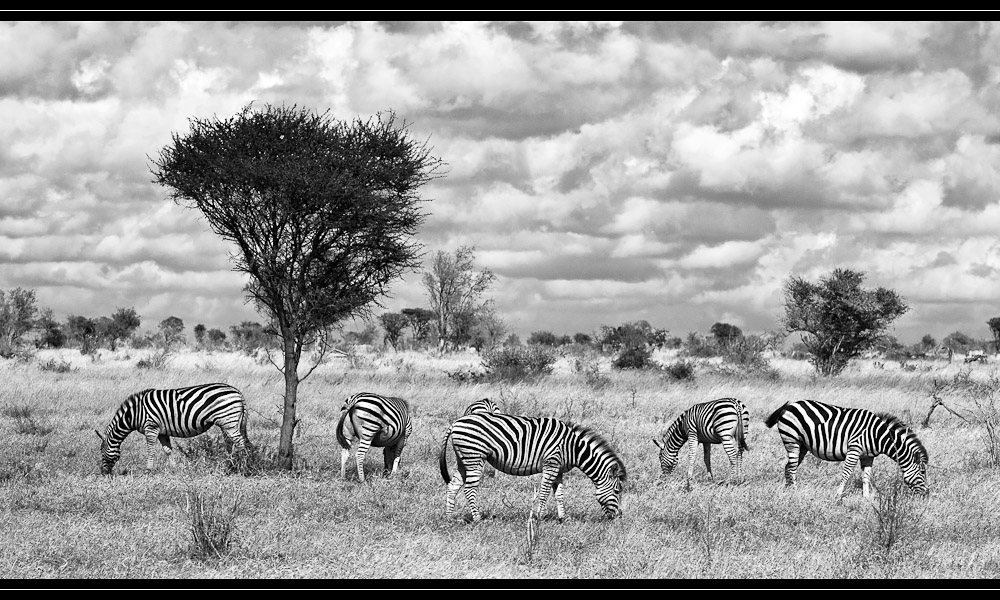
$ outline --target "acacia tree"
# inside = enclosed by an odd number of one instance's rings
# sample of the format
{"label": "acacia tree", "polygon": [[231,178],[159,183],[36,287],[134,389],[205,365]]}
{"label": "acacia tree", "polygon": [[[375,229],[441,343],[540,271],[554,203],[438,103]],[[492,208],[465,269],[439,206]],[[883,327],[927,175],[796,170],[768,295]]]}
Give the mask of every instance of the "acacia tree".
{"label": "acacia tree", "polygon": [[717,342],[721,345],[732,342],[743,337],[743,333],[739,327],[728,323],[716,322],[710,329],[710,333],[714,336]]}
{"label": "acacia tree", "polygon": [[125,340],[131,337],[141,324],[141,320],[134,307],[128,308],[120,308],[119,306],[110,318],[110,322],[106,327],[105,333],[112,351],[116,350],[118,340]]}
{"label": "acacia tree", "polygon": [[379,316],[379,320],[385,332],[384,341],[392,346],[393,350],[397,350],[403,331],[409,325],[409,319],[403,313],[386,312]]}
{"label": "acacia tree", "polygon": [[158,328],[162,335],[165,348],[169,348],[175,343],[183,342],[183,337],[182,332],[184,328],[183,320],[175,316],[170,316],[159,323]]}
{"label": "acacia tree", "polygon": [[455,334],[466,333],[472,317],[486,306],[487,302],[480,302],[480,297],[496,282],[496,276],[487,268],[476,273],[474,262],[474,247],[460,246],[453,255],[440,250],[432,257],[429,270],[423,274],[422,282],[427,292],[431,310],[435,313],[439,336],[439,348],[444,349],[446,344],[454,345],[458,341]]}
{"label": "acacia tree", "polygon": [[278,452],[279,466],[291,471],[298,383],[310,374],[319,360],[300,378],[298,370],[303,347],[318,341],[325,348],[326,333],[337,323],[351,316],[369,317],[372,304],[388,293],[388,286],[408,270],[419,268],[420,245],[411,240],[426,216],[419,210],[417,189],[433,178],[442,161],[431,156],[426,144],[416,142],[391,111],[366,120],[343,121],[292,106],[268,106],[256,111],[250,104],[229,119],[189,119],[190,131],[185,135],[172,134],[172,142],[152,160],[154,181],[171,189],[170,197],[180,205],[200,210],[214,232],[237,247],[230,255],[235,269],[249,276],[244,292],[275,329],[282,343],[283,363],[274,365],[284,374],[285,392]]}
{"label": "acacia tree", "polygon": [[882,287],[873,290],[860,287],[866,275],[860,272],[838,268],[815,284],[795,275],[784,283],[785,307],[784,325],[789,332],[801,332],[803,342],[811,356],[810,361],[822,376],[838,375],[847,365],[850,359],[873,347],[882,337],[892,322],[910,309],[896,292]]}

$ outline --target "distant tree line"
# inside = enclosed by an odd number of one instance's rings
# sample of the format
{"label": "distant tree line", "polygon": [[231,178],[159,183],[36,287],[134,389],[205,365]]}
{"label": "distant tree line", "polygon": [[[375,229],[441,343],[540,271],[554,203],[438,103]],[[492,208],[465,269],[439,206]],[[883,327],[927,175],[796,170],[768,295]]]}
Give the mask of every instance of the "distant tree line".
{"label": "distant tree line", "polygon": [[[542,351],[589,351],[612,355],[615,369],[649,368],[654,350],[678,350],[679,356],[694,358],[722,357],[737,364],[760,364],[765,350],[811,361],[821,375],[837,375],[851,359],[869,355],[899,361],[981,351],[1000,351],[1000,316],[986,322],[994,339],[976,339],[958,330],[937,341],[930,333],[908,346],[886,331],[893,320],[910,309],[892,290],[861,288],[865,274],[840,268],[814,283],[792,276],[785,284],[784,331],[747,336],[737,325],[716,321],[705,335],[690,331],[683,339],[644,320],[602,326],[595,332],[557,333],[546,330],[532,331],[525,343]],[[356,331],[342,332],[341,344],[377,346],[399,350],[452,350],[472,347],[481,353],[523,345],[495,310],[492,299],[483,297],[496,278],[488,269],[476,270],[473,247],[462,247],[452,255],[439,252],[422,278],[430,307],[407,307],[398,312],[385,312]],[[108,316],[69,315],[60,323],[49,308],[38,307],[34,289],[0,290],[0,357],[10,358],[25,348],[75,348],[87,355],[100,348],[174,348],[185,346],[211,351],[235,351],[252,354],[261,348],[278,349],[281,341],[274,327],[249,320],[231,325],[227,331],[198,324],[193,327],[193,344],[188,344],[183,320],[173,315],[159,322],[155,331],[138,334],[141,319],[134,308],[118,308]],[[800,332],[802,340],[783,347],[786,334]]]}

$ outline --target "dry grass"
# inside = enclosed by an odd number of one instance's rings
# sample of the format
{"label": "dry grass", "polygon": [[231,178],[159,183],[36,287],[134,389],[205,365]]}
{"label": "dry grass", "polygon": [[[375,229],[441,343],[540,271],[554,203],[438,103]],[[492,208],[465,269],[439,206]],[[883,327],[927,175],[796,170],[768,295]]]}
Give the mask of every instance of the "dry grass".
{"label": "dry grass", "polygon": [[[911,505],[904,495],[882,507],[862,497],[857,474],[841,506],[833,503],[841,465],[807,458],[799,471],[799,488],[783,488],[784,451],[776,433],[761,422],[784,401],[805,398],[890,412],[916,425],[930,407],[929,385],[933,378],[952,377],[962,366],[930,362],[913,371],[859,364],[833,380],[816,379],[801,361],[771,360],[781,379],[734,377],[712,372],[706,361],[698,364],[694,380],[677,381],[654,372],[615,371],[599,358],[587,366],[603,376],[598,387],[565,356],[550,377],[523,384],[456,383],[445,373],[479,366],[475,355],[432,357],[411,353],[372,355],[353,366],[338,358],[323,365],[300,387],[295,472],[227,476],[217,431],[189,440],[175,440],[175,465],[161,457],[153,474],[144,474],[144,442],[136,434],[127,438],[114,478],[100,477],[97,429],[102,429],[125,396],[140,389],[225,381],[243,390],[251,410],[249,437],[266,454],[276,447],[283,380],[271,366],[237,354],[178,353],[163,370],[136,369],[143,352],[123,350],[91,357],[42,350],[34,360],[71,363],[69,372],[44,371],[33,363],[0,361],[5,411],[0,413],[0,528],[13,543],[0,544],[0,573],[11,578],[586,578],[995,578],[1000,576],[1000,514],[995,510],[1000,473],[984,459],[983,431],[951,415],[937,412],[930,428],[917,431],[930,453],[930,498]],[[620,520],[605,521],[593,494],[593,486],[578,470],[566,475],[566,523],[555,520],[553,500],[529,533],[526,526],[535,480],[499,474],[482,482],[479,496],[485,519],[474,526],[461,517],[444,518],[445,486],[436,467],[442,433],[472,400],[490,396],[507,412],[554,416],[586,424],[601,432],[621,454],[630,472]],[[751,414],[750,451],[744,458],[746,481],[738,486],[711,483],[697,455],[694,488],[685,492],[682,474],[661,480],[652,438],[691,403],[732,395],[746,402]],[[364,389],[405,397],[414,408],[414,433],[402,456],[400,475],[368,481],[342,480],[334,428],[344,397]],[[206,561],[192,548],[194,494],[203,500],[205,534],[225,532],[225,549]],[[875,482],[882,490],[890,489],[898,469],[883,456],[875,462]],[[712,451],[717,479],[724,480],[729,466],[720,447]],[[373,449],[368,458],[373,471],[381,469],[381,449]],[[52,430],[26,431],[27,417]],[[973,376],[986,378],[991,366],[976,364]],[[461,493],[457,510],[468,516]],[[653,356],[663,364],[677,358]]]}

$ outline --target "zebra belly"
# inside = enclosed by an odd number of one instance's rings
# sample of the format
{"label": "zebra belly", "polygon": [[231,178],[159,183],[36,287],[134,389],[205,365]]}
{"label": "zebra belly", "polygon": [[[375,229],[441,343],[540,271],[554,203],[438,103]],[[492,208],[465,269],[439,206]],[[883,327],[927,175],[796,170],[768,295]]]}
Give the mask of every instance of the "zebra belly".
{"label": "zebra belly", "polygon": [[197,436],[209,430],[215,423],[206,423],[196,424],[192,426],[180,426],[180,424],[158,424],[159,435],[166,435],[172,437],[185,438]]}
{"label": "zebra belly", "polygon": [[496,456],[489,455],[485,457],[486,461],[497,470],[511,475],[520,476],[526,476],[541,473],[543,469],[543,464],[539,462],[527,462],[521,461],[514,463],[506,463],[498,459]]}

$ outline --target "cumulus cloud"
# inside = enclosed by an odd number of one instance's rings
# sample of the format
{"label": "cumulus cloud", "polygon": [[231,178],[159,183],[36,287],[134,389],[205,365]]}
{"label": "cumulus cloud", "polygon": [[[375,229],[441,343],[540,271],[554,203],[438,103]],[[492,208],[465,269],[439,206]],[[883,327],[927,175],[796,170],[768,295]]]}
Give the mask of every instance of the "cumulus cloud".
{"label": "cumulus cloud", "polygon": [[[41,303],[63,313],[110,314],[115,306],[136,306],[152,324],[170,315],[220,328],[255,315],[226,256],[232,249],[214,235],[197,212],[173,204],[150,180],[150,159],[194,118],[228,117],[249,103],[294,104],[348,120],[394,109],[448,166],[446,175],[423,189],[428,220],[417,238],[431,251],[476,245],[477,262],[499,274],[495,306],[522,335],[540,328],[574,332],[641,318],[682,335],[721,320],[752,330],[776,328],[783,282],[792,274],[817,279],[838,266],[865,270],[871,284],[899,289],[914,307],[898,324],[903,338],[961,330],[978,337],[994,306],[1000,260],[1000,120],[993,109],[1000,100],[1000,28],[985,22],[50,22],[5,22],[0,28],[0,205],[0,287],[35,287]],[[395,285],[387,310],[426,304],[417,272]]]}

